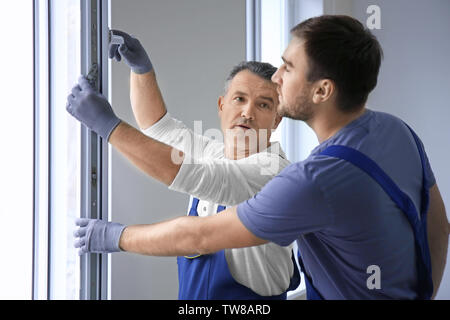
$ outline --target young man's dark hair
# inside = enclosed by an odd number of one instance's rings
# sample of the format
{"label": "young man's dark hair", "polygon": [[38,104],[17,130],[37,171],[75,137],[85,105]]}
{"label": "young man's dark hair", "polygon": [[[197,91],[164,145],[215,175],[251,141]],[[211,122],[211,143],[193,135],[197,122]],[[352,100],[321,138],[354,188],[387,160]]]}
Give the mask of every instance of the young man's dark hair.
{"label": "young man's dark hair", "polygon": [[383,52],[376,38],[357,20],[349,16],[337,15],[325,15],[308,19],[294,27],[291,31],[292,35],[305,41],[304,46],[308,59],[307,80],[311,82],[325,78],[333,80],[337,89],[337,105],[343,112],[353,112],[364,106],[369,94],[376,85]]}

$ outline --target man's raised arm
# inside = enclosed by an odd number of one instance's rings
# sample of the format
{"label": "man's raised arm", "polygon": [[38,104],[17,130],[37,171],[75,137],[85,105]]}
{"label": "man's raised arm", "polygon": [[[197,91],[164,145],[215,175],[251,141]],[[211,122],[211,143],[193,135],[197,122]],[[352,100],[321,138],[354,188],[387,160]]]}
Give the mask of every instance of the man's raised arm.
{"label": "man's raised arm", "polygon": [[137,74],[131,71],[130,78],[130,98],[134,115],[139,128],[143,130],[148,128],[160,120],[167,112],[164,101],[157,82],[154,69],[149,72],[144,74]]}
{"label": "man's raised arm", "polygon": [[142,44],[135,38],[122,31],[116,30],[110,31],[116,36],[123,37],[123,44],[110,43],[109,48],[109,57],[118,61],[124,60],[131,70],[130,75],[130,98],[133,112],[138,126],[145,135],[169,145],[186,153],[192,155],[192,146],[195,145],[198,152],[203,156],[203,150],[209,146],[212,140],[199,134],[195,134],[181,122],[172,118],[168,113],[159,87],[157,81],[155,71],[149,57]]}
{"label": "man's raised arm", "polygon": [[130,98],[134,115],[138,125],[141,129],[145,129],[151,126],[163,117],[167,111],[159,88],[157,82],[153,66],[148,55],[139,40],[128,34],[122,31],[112,29],[112,33],[123,38],[123,44],[109,44],[109,57],[118,61],[123,58],[126,64],[131,68],[130,83]]}

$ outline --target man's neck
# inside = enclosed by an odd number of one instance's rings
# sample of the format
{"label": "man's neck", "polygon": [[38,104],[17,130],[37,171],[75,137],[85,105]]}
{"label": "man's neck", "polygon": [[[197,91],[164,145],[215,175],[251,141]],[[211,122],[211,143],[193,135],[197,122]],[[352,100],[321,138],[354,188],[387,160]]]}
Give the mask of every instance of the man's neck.
{"label": "man's neck", "polygon": [[356,119],[363,115],[367,108],[364,107],[359,110],[355,112],[351,113],[343,113],[337,110],[337,108],[332,108],[315,116],[310,120],[306,123],[313,129],[317,136],[320,143],[330,138],[334,135],[340,130]]}

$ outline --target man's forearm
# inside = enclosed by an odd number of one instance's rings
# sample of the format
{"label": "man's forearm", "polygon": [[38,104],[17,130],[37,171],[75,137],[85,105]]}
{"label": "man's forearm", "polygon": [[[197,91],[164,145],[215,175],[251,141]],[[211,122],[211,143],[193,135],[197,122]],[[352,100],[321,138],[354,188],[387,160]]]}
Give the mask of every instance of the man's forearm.
{"label": "man's forearm", "polygon": [[163,99],[162,95],[158,86],[154,69],[149,72],[144,74],[137,74],[131,71],[130,78],[130,98],[134,115],[138,125],[141,129],[145,129],[151,126],[163,117],[167,111]]}
{"label": "man's forearm", "polygon": [[125,228],[120,239],[119,246],[121,250],[144,255],[159,256],[175,256],[197,254],[200,250],[196,247],[199,243],[199,232],[192,220],[199,218],[185,216],[158,223],[145,225],[133,225]]}
{"label": "man's forearm", "polygon": [[[158,141],[144,135],[138,130],[124,122],[121,122],[110,135],[109,142],[129,160],[136,166],[152,177],[162,182],[167,185],[170,185],[176,176],[181,166],[182,161],[184,158],[184,153]],[[176,162],[172,161],[172,155],[176,155]]]}
{"label": "man's forearm", "polygon": [[178,256],[198,254],[209,254],[227,248],[236,248],[259,245],[267,243],[267,241],[254,236],[242,223],[237,215],[236,208],[232,207],[227,209],[216,215],[207,217],[199,217],[185,216],[162,222],[149,225],[135,225],[126,227],[123,232],[119,242],[119,246],[121,250],[145,255],[158,256]]}

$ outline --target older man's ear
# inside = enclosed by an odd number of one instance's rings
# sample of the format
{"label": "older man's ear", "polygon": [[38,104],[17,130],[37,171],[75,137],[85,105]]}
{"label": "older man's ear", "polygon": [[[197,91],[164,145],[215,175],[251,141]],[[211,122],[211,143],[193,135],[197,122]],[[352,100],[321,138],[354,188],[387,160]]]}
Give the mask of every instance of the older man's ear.
{"label": "older man's ear", "polygon": [[223,108],[224,100],[225,99],[224,96],[219,96],[217,104],[218,104],[218,112],[220,118],[220,116]]}
{"label": "older man's ear", "polygon": [[282,117],[281,116],[277,114],[275,120],[273,127],[273,130],[276,130],[282,119]]}

